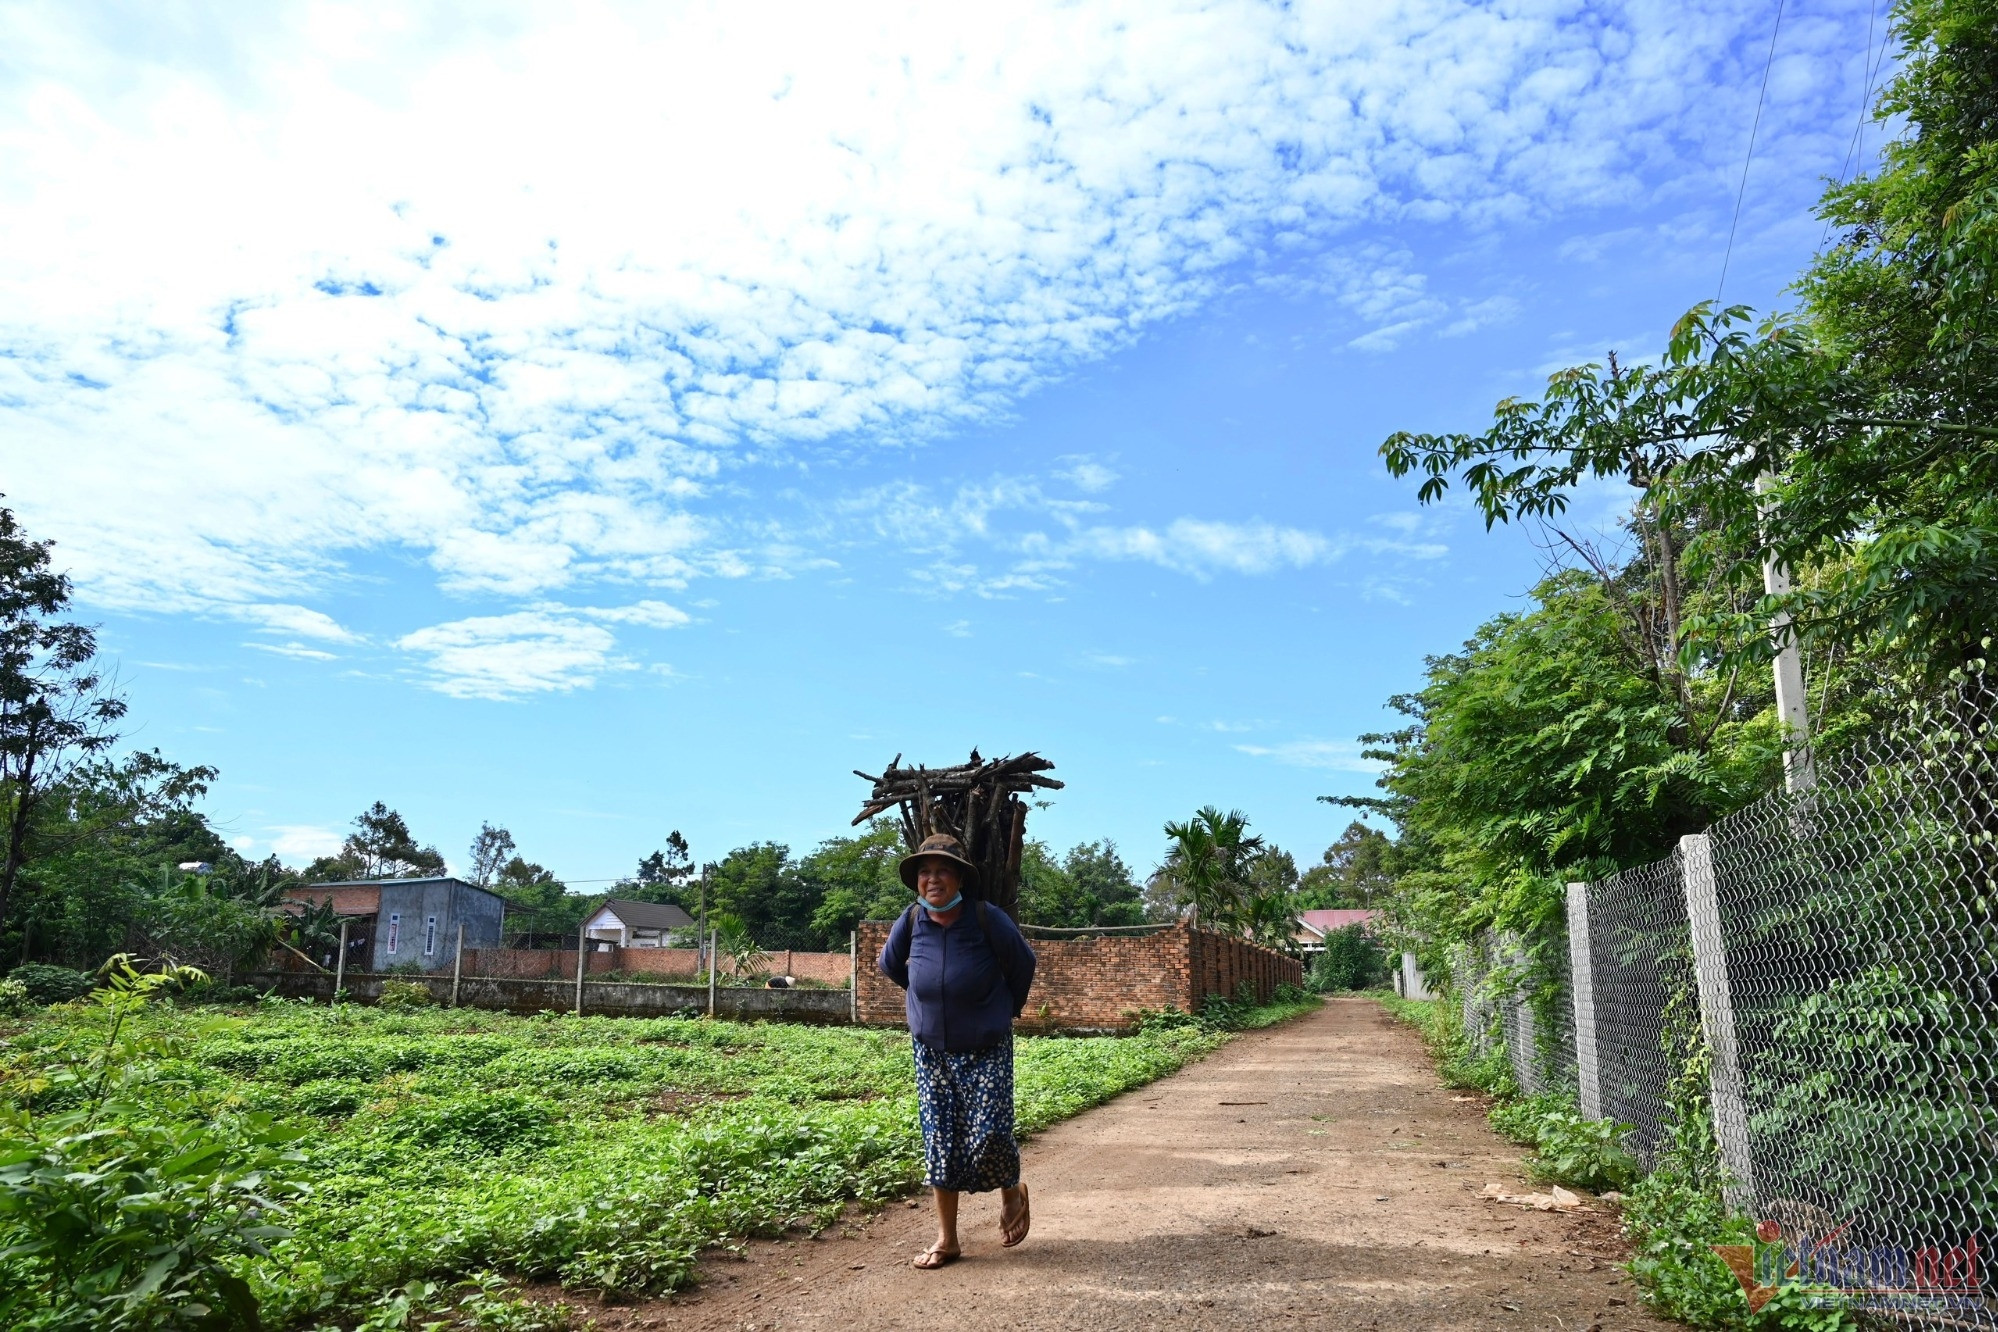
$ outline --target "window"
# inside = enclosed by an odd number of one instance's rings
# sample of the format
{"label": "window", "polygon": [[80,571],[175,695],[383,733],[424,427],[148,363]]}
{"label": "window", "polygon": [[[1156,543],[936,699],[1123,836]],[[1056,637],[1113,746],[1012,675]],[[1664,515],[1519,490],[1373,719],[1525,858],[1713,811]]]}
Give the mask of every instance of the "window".
{"label": "window", "polygon": [[389,954],[394,954],[398,951],[401,916],[399,912],[391,912],[389,918],[385,952]]}
{"label": "window", "polygon": [[425,938],[423,952],[425,956],[434,955],[436,946],[437,926],[437,917],[429,914],[426,918]]}

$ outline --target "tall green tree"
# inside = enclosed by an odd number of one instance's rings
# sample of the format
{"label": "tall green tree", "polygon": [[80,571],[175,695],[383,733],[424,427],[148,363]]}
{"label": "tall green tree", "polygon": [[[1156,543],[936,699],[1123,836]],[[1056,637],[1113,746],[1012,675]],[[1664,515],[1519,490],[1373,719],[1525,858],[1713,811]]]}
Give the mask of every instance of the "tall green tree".
{"label": "tall green tree", "polygon": [[710,878],[710,912],[741,926],[763,947],[805,947],[818,936],[811,923],[819,901],[811,886],[799,874],[786,845],[762,842],[734,849],[715,866]]}
{"label": "tall green tree", "polygon": [[1369,908],[1392,891],[1396,878],[1395,843],[1383,832],[1354,819],[1321,857],[1321,862],[1300,875],[1298,906],[1300,910],[1327,908]]}
{"label": "tall green tree", "polygon": [[1782,740],[1765,699],[1745,701],[1721,672],[1686,680],[1699,726],[1688,734],[1678,683],[1662,680],[1629,640],[1623,608],[1596,577],[1571,570],[1538,585],[1533,610],[1488,620],[1458,653],[1428,659],[1425,687],[1390,701],[1410,724],[1395,732],[1362,737],[1387,767],[1379,781],[1384,797],[1340,800],[1393,817],[1403,832],[1396,854],[1403,920],[1431,939],[1457,938],[1491,925],[1531,931],[1553,919],[1566,880],[1590,878],[1664,856],[1683,834],[1694,832],[1768,788],[1780,771]]}
{"label": "tall green tree", "polygon": [[116,729],[128,706],[97,662],[94,629],[62,618],[70,605],[71,580],[53,567],[53,541],[34,541],[23,532],[12,511],[0,506],[0,815],[4,815],[4,846],[0,846],[0,929],[8,924],[19,878],[34,851],[33,834],[45,801],[74,777],[80,767],[104,755],[118,740]]}
{"label": "tall green tree", "polygon": [[[1165,892],[1196,924],[1224,930],[1240,929],[1252,901],[1271,890],[1270,869],[1261,862],[1266,840],[1248,832],[1249,821],[1241,811],[1222,812],[1218,807],[1204,806],[1185,822],[1167,822],[1168,852],[1156,877]],[[1294,885],[1296,875],[1292,864],[1289,879]]]}
{"label": "tall green tree", "polygon": [[915,898],[900,880],[897,867],[904,850],[900,829],[893,821],[876,818],[857,836],[828,838],[798,864],[797,875],[807,897],[816,900],[809,924],[825,948],[844,948],[850,933],[860,921],[891,919],[908,908]]}
{"label": "tall green tree", "polygon": [[304,877],[314,882],[333,882],[345,879],[385,879],[441,875],[447,866],[444,857],[432,846],[419,845],[403,816],[379,800],[355,817],[353,831],[348,834],[338,855],[316,859],[308,868]]}

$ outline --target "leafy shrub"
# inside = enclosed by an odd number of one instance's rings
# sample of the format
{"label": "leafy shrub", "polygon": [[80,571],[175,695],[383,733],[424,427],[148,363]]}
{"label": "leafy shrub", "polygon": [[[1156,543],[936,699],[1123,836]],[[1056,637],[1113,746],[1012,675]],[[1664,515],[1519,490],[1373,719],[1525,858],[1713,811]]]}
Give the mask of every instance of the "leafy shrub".
{"label": "leafy shrub", "polygon": [[1361,925],[1355,924],[1326,934],[1323,950],[1314,959],[1306,980],[1307,987],[1318,993],[1351,991],[1375,988],[1387,984],[1390,972],[1386,951]]}
{"label": "leafy shrub", "polygon": [[24,985],[29,1000],[36,1005],[48,1005],[69,1002],[82,997],[93,990],[93,980],[83,973],[59,966],[32,963],[19,966],[9,973],[8,979]]}
{"label": "leafy shrub", "polygon": [[491,1154],[549,1145],[554,1138],[549,1108],[542,1102],[512,1092],[449,1100],[410,1108],[398,1113],[394,1130],[400,1136],[415,1138],[439,1150]]}
{"label": "leafy shrub", "polygon": [[308,1083],[296,1089],[290,1097],[290,1104],[299,1113],[322,1119],[338,1119],[348,1117],[369,1100],[365,1088],[354,1082],[328,1079]]}
{"label": "leafy shrub", "polygon": [[436,1002],[427,984],[416,980],[389,979],[384,981],[378,1001],[378,1006],[393,1009],[432,1007]]}
{"label": "leafy shrub", "polygon": [[1573,1100],[1561,1092],[1530,1095],[1497,1104],[1488,1112],[1487,1119],[1494,1130],[1511,1142],[1525,1147],[1537,1144],[1541,1122],[1546,1116],[1575,1108]]}
{"label": "leafy shrub", "polygon": [[1641,1164],[1621,1145],[1631,1126],[1608,1120],[1588,1120],[1571,1107],[1543,1115],[1534,1140],[1538,1155],[1529,1167],[1537,1178],[1600,1192],[1628,1189],[1642,1174]]}
{"label": "leafy shrub", "polygon": [[275,1224],[298,1189],[292,1178],[302,1157],[289,1146],[299,1134],[263,1114],[242,1112],[223,1098],[204,1099],[161,1075],[162,1062],[183,1053],[177,1041],[133,1033],[148,999],[169,985],[200,976],[181,969],[141,976],[123,956],[114,959],[98,998],[103,1037],[57,1047],[44,1077],[62,1108],[48,1113],[0,1107],[0,1326],[28,1329],[255,1328],[260,1322],[259,1299],[236,1265],[267,1254],[266,1244],[290,1233]]}
{"label": "leafy shrub", "polygon": [[0,1017],[11,1017],[20,1016],[31,1010],[34,1006],[24,982],[12,979],[0,981]]}

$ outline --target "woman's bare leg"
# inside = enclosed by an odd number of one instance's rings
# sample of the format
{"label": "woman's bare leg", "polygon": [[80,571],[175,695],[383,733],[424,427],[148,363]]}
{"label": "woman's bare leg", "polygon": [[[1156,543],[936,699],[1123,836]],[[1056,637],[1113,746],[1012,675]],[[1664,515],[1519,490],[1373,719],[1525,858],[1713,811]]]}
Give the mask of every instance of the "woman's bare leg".
{"label": "woman's bare leg", "polygon": [[917,1258],[916,1265],[922,1267],[942,1266],[945,1260],[931,1255],[948,1255],[954,1258],[961,1252],[957,1231],[959,1195],[958,1191],[935,1188],[933,1194],[938,1222],[938,1237],[932,1249]]}

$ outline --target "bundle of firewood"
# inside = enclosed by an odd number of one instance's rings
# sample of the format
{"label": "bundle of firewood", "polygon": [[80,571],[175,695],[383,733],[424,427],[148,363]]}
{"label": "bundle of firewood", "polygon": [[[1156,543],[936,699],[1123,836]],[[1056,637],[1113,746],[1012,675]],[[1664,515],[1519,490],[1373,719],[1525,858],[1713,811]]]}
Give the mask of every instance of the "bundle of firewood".
{"label": "bundle of firewood", "polygon": [[980,897],[1017,918],[1019,874],[1026,815],[1025,795],[1038,789],[1059,790],[1064,783],[1043,775],[1055,765],[1032,752],[985,762],[974,748],[967,763],[945,768],[903,767],[899,753],[879,777],[855,770],[855,775],[874,784],[872,793],[853,823],[857,825],[898,806],[904,842],[912,851],[928,836],[940,832],[955,836],[980,871],[980,887],[966,895]]}

